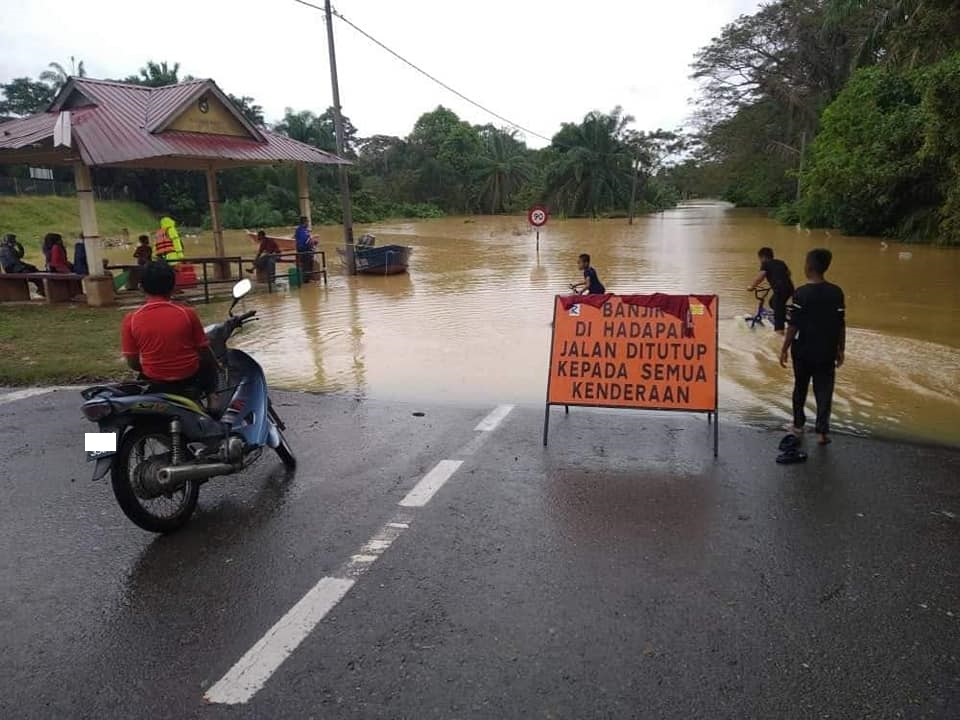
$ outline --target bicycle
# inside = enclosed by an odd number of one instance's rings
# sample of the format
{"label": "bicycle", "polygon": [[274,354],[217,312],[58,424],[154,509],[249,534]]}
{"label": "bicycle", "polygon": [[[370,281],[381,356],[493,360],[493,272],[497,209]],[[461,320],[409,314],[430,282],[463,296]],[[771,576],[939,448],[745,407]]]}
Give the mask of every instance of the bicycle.
{"label": "bicycle", "polygon": [[767,286],[763,286],[754,289],[754,294],[758,302],[758,307],[755,314],[745,316],[745,320],[749,324],[751,329],[755,329],[758,324],[763,325],[765,319],[773,324],[774,313],[772,309],[764,306],[771,291],[771,287]]}

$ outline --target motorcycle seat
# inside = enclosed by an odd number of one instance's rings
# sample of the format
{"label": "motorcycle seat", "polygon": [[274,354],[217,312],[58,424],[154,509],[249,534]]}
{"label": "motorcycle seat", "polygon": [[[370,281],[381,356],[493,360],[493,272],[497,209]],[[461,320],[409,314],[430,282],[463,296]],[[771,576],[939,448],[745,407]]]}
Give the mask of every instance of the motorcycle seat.
{"label": "motorcycle seat", "polygon": [[81,391],[81,395],[85,400],[89,400],[100,395],[106,394],[115,397],[120,397],[138,395],[144,394],[146,390],[145,384],[132,383],[122,383],[92,386]]}

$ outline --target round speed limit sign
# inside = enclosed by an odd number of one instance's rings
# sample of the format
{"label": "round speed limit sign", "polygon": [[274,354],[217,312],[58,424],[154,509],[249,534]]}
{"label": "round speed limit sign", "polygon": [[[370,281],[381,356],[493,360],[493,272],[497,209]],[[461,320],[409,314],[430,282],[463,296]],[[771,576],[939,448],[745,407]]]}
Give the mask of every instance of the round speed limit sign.
{"label": "round speed limit sign", "polygon": [[540,205],[535,205],[528,210],[528,220],[531,225],[537,228],[544,226],[547,222],[549,215],[547,209]]}

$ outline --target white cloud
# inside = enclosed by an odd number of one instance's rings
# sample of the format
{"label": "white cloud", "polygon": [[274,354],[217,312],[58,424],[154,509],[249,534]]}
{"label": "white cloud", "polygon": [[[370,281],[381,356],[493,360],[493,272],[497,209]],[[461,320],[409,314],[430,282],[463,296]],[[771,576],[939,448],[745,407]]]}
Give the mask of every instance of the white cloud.
{"label": "white cloud", "polygon": [[[564,4],[542,0],[488,0],[482,3],[418,0],[385,1],[341,0],[333,5],[354,23],[449,84],[508,118],[548,137],[565,121],[575,121],[592,109],[608,110],[619,103],[636,118],[639,129],[674,128],[689,116],[687,101],[697,89],[688,77],[693,53],[739,14],[755,9],[755,0],[685,0],[633,2],[594,0],[587,4]],[[60,0],[4,0],[4,21],[0,27],[0,81],[23,75],[37,76],[51,60],[67,64],[71,55],[84,60],[89,76],[118,77],[133,73],[148,59],[179,61],[183,72],[214,79],[228,92],[253,96],[264,107],[269,120],[280,119],[286,106],[320,112],[332,103],[323,14],[287,0],[254,3],[225,0],[168,0],[155,4],[113,0],[67,3]],[[342,104],[362,136],[377,133],[406,135],[420,114],[442,103],[473,123],[498,121],[425,79],[342,23],[335,21]],[[545,143],[529,137],[532,146]]]}

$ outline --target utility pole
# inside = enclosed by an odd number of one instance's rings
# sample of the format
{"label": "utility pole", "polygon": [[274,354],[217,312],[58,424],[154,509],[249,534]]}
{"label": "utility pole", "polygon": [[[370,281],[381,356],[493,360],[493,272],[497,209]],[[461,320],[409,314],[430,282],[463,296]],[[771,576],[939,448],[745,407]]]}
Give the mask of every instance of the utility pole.
{"label": "utility pole", "polygon": [[[337,153],[339,157],[344,158],[344,133],[340,102],[332,18],[331,0],[325,0],[325,10],[331,78]],[[348,264],[350,274],[356,274],[351,202],[347,166],[339,164],[338,168],[343,219],[345,254]]]}
{"label": "utility pole", "polygon": [[802,195],[802,189],[801,185],[802,181],[802,175],[804,168],[804,161],[806,141],[806,131],[801,132],[801,140],[799,156],[799,162],[797,180],[797,202],[800,202]]}
{"label": "utility pole", "polygon": [[636,198],[637,190],[640,161],[639,154],[635,161],[633,172],[631,199],[629,209],[629,217],[628,224],[632,226],[634,219]]}

